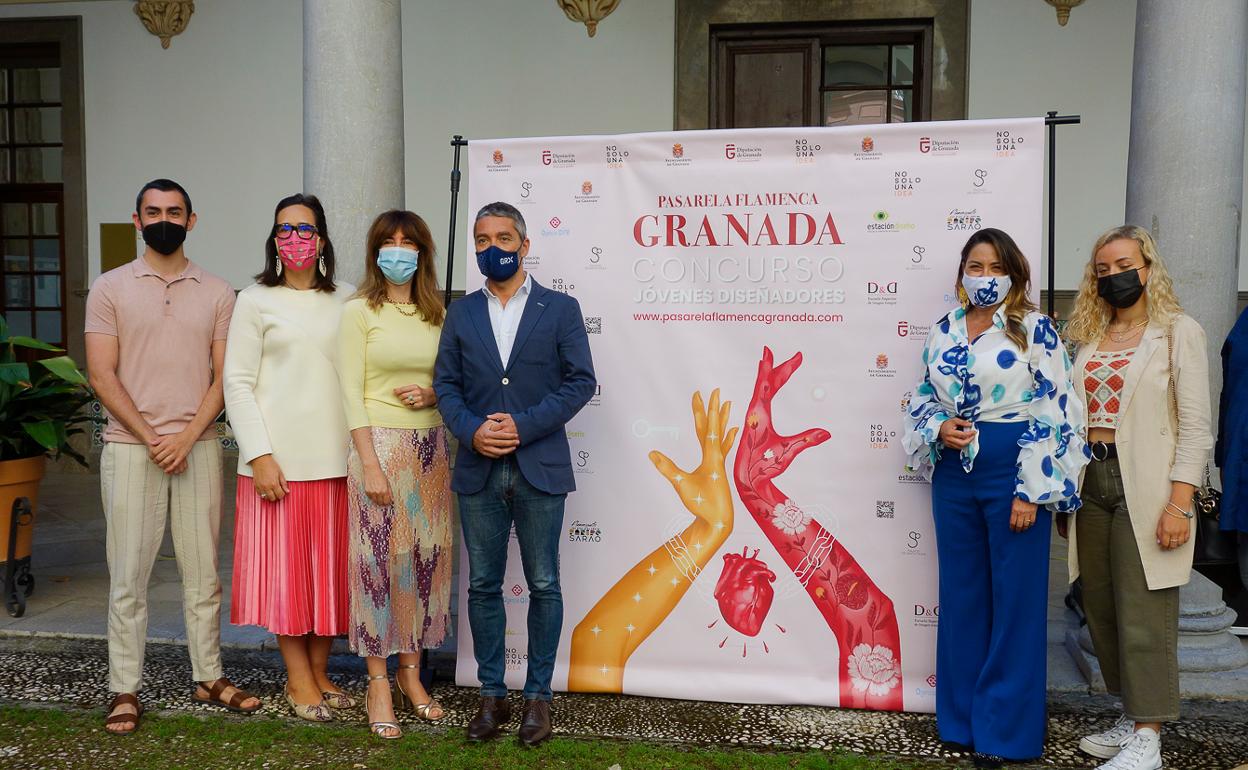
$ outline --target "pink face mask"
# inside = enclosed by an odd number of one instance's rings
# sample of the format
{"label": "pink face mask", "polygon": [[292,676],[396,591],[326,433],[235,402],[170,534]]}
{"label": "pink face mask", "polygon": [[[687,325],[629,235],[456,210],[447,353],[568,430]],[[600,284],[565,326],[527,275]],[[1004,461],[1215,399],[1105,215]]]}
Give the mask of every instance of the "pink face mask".
{"label": "pink face mask", "polygon": [[288,269],[297,271],[309,268],[317,257],[317,247],[319,236],[314,236],[306,240],[296,237],[294,233],[290,233],[286,239],[276,238],[277,251],[282,264]]}

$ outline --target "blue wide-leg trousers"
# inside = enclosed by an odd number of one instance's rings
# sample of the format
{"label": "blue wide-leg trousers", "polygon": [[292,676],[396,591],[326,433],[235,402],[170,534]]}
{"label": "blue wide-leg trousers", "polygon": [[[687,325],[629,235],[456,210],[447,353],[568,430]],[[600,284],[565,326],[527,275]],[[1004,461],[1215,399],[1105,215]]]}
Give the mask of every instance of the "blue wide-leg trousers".
{"label": "blue wide-leg trousers", "polygon": [[940,573],[936,705],[940,739],[973,746],[976,751],[1019,761],[1042,755],[1046,726],[1046,626],[1051,515],[1041,507],[1034,525],[1021,533],[1012,532],[1009,525],[1017,472],[1018,440],[1027,423],[976,423],[980,447],[971,473],[964,472],[957,451],[945,449],[933,473],[932,498]]}

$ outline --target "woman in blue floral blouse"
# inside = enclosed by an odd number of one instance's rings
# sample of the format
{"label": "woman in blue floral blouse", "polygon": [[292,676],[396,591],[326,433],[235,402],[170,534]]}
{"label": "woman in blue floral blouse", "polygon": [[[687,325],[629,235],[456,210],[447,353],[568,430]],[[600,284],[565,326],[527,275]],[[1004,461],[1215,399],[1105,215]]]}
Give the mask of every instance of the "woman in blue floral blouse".
{"label": "woman in blue floral blouse", "polygon": [[986,228],[973,234],[962,250],[956,287],[962,305],[933,324],[923,354],[925,373],[907,409],[903,444],[909,456],[908,467],[930,478],[940,572],[936,707],[941,740],[975,751],[978,766],[996,766],[1003,760],[1026,760],[1041,756],[1046,724],[1046,620],[1051,517],[1038,506],[1057,512],[1077,509],[1079,472],[1088,461],[1083,409],[1072,388],[1070,361],[1051,320],[1037,312],[1030,298],[1029,265],[1012,238],[1001,230]]}

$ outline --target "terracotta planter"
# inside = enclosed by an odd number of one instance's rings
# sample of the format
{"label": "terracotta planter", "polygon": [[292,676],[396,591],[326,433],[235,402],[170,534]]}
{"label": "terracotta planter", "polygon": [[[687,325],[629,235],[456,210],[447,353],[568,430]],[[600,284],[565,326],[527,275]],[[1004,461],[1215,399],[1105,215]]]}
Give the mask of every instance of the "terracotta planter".
{"label": "terracotta planter", "polygon": [[[3,580],[3,602],[11,617],[20,617],[25,613],[26,599],[34,590],[34,579],[30,572],[33,528],[39,486],[45,472],[46,456],[0,462],[0,576]],[[29,499],[29,509],[23,509],[15,521],[13,510],[15,501],[23,497]],[[12,560],[8,558],[10,539],[12,531],[16,531],[16,540]]]}

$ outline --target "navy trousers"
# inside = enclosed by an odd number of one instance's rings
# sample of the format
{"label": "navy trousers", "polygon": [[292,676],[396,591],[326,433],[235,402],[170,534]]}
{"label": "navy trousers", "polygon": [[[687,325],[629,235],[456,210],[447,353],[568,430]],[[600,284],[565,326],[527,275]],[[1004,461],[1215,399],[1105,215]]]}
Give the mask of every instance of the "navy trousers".
{"label": "navy trousers", "polygon": [[933,473],[932,496],[940,575],[936,705],[940,739],[973,746],[976,751],[1019,761],[1042,755],[1046,726],[1046,627],[1051,514],[1040,508],[1034,526],[1020,533],[1011,532],[1009,524],[1017,471],[1018,441],[1027,423],[977,423],[980,447],[971,473],[964,472],[957,451],[945,449]]}

